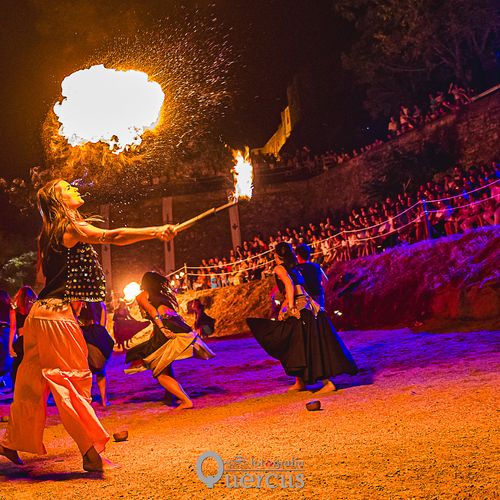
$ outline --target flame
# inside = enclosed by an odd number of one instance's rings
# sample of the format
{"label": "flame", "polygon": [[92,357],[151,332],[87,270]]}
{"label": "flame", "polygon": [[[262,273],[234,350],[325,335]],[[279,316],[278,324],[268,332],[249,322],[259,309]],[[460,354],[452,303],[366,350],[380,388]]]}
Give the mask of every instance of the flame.
{"label": "flame", "polygon": [[244,199],[251,199],[253,192],[253,169],[249,155],[249,148],[245,146],[245,151],[235,150],[232,151],[235,162],[232,171],[234,177],[235,189],[233,196],[235,201],[241,198]]}
{"label": "flame", "polygon": [[125,286],[123,290],[124,296],[124,298],[126,302],[130,302],[134,300],[139,293],[141,293],[141,288],[138,282],[131,282]]}
{"label": "flame", "polygon": [[59,134],[65,137],[72,146],[83,145],[89,142],[94,143],[101,141],[108,144],[113,153],[117,154],[134,146],[140,145],[142,141],[141,135],[147,130],[152,130],[158,124],[161,110],[165,96],[158,82],[149,81],[146,73],[134,70],[122,71],[106,68],[102,65],[95,65],[88,69],[80,70],[65,78],[62,83],[63,100],[55,104],[53,109],[60,123]]}

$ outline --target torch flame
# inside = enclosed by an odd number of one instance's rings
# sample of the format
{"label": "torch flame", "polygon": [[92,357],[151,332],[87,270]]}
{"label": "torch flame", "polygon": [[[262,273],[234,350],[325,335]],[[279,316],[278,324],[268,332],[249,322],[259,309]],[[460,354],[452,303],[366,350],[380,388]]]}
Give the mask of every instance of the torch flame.
{"label": "torch flame", "polygon": [[236,162],[232,170],[234,178],[234,189],[233,199],[236,201],[241,198],[246,199],[251,199],[253,192],[253,169],[249,155],[249,149],[247,146],[244,152],[237,150],[233,150],[233,156]]}
{"label": "torch flame", "polygon": [[134,300],[139,293],[141,293],[141,288],[138,282],[131,282],[125,286],[123,290],[124,296],[124,298],[126,302],[130,302]]}
{"label": "torch flame", "polygon": [[141,135],[147,130],[152,130],[158,124],[161,110],[165,96],[159,83],[149,81],[147,73],[133,70],[121,71],[106,68],[102,65],[98,65],[78,71],[65,78],[62,83],[63,100],[53,106],[60,123],[59,134],[65,137],[72,146],[83,145],[89,142],[94,143],[101,141],[107,143],[112,151],[117,154],[134,146],[138,146],[142,141]]}

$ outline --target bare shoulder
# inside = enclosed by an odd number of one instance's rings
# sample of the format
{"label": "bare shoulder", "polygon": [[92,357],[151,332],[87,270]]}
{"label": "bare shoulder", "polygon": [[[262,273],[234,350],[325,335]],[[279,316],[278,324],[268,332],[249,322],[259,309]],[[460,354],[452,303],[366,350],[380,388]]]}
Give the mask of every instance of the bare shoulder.
{"label": "bare shoulder", "polygon": [[143,289],[136,297],[136,299],[139,304],[143,303],[148,302],[149,296],[148,292],[144,290]]}
{"label": "bare shoulder", "polygon": [[69,223],[68,224],[62,238],[63,245],[68,248],[72,247],[80,241],[79,234],[73,224]]}
{"label": "bare shoulder", "polygon": [[77,220],[69,222],[63,237],[63,244],[67,247],[72,247],[78,242],[94,244],[100,244],[104,243],[102,238],[104,231],[96,227],[84,220]]}
{"label": "bare shoulder", "polygon": [[279,264],[275,266],[273,271],[274,271],[275,274],[279,275],[287,272],[283,265]]}
{"label": "bare shoulder", "polygon": [[289,277],[288,273],[286,269],[282,264],[278,265],[274,268],[274,273],[280,278],[285,278]]}

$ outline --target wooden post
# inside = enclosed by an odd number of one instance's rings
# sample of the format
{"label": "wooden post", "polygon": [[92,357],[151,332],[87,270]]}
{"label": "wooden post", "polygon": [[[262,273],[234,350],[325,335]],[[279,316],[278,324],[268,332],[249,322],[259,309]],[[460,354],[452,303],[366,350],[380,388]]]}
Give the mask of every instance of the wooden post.
{"label": "wooden post", "polygon": [[190,281],[188,276],[187,267],[187,263],[184,263],[184,268],[183,266],[184,272],[184,281],[186,286],[186,290],[188,290],[191,288],[190,285]]}
{"label": "wooden post", "polygon": [[232,240],[233,250],[236,250],[237,246],[241,246],[241,233],[238,203],[229,208],[229,217],[231,234]]}
{"label": "wooden post", "polygon": [[432,230],[431,226],[427,209],[427,206],[425,198],[422,198],[422,209],[423,211],[425,224],[427,239],[432,239]]}
{"label": "wooden post", "polygon": [[[106,281],[106,295],[107,299],[111,298],[112,296],[111,292],[113,291],[112,270],[111,253],[111,244],[100,244],[101,250],[101,258],[102,266]],[[99,211],[101,216],[104,220],[103,224],[103,228],[109,229],[110,209],[110,204],[104,204],[99,206]]]}
{"label": "wooden post", "polygon": [[[174,270],[175,270],[175,253],[174,240],[164,241],[164,260],[165,274],[167,274]],[[173,224],[173,197],[162,197],[162,224]]]}

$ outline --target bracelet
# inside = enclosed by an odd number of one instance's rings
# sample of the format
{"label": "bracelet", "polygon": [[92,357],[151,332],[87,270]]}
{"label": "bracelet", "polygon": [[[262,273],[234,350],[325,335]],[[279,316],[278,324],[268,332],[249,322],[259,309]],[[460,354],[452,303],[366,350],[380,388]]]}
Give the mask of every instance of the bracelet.
{"label": "bracelet", "polygon": [[99,239],[100,242],[103,243],[105,242],[106,236],[106,230],[103,230],[101,235]]}

